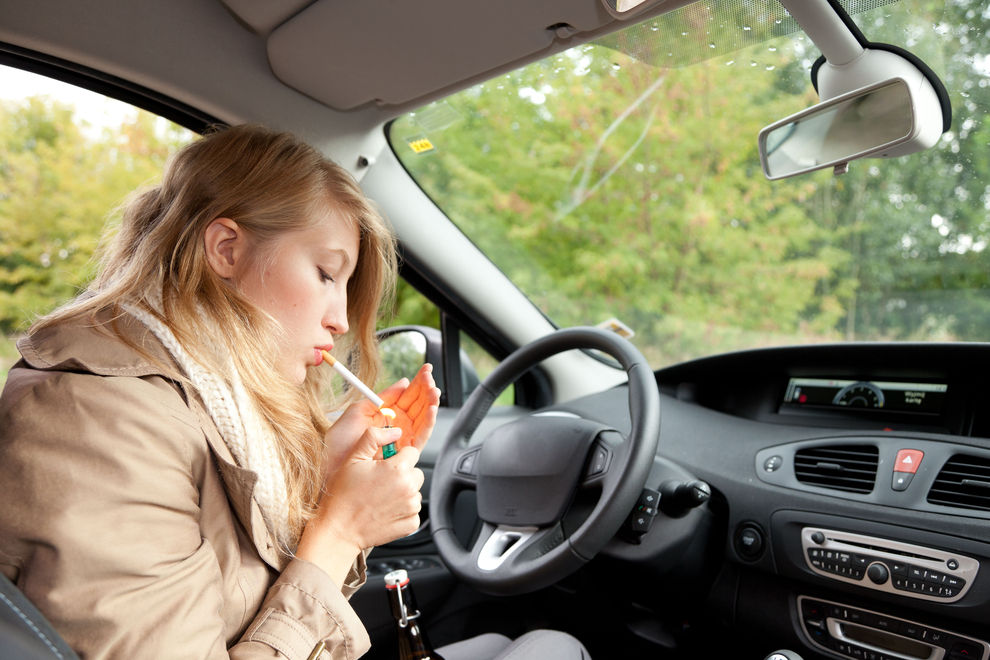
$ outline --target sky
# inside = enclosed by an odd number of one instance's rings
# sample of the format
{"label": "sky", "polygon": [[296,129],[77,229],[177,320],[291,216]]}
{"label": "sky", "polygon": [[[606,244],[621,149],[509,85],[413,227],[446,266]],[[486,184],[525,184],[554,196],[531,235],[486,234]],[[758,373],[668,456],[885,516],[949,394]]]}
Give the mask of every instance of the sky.
{"label": "sky", "polygon": [[33,96],[41,95],[57,99],[74,107],[77,119],[88,124],[96,131],[105,126],[118,124],[133,114],[134,110],[126,104],[74,86],[10,67],[0,66],[0,100],[9,101],[18,101]]}

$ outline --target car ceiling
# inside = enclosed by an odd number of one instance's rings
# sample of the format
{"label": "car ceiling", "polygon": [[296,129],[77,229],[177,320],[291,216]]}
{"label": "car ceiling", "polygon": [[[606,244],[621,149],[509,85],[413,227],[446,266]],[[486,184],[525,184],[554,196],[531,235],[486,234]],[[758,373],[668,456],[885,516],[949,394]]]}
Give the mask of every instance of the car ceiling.
{"label": "car ceiling", "polygon": [[[242,95],[270,92],[275,80],[335,110],[388,118],[439,96],[622,27],[625,23],[613,17],[599,0],[507,0],[499,3],[434,0],[413,3],[394,0],[367,0],[356,4],[334,0],[136,0],[125,3],[101,0],[81,4],[44,0],[28,3],[5,1],[0,36],[7,43],[48,53],[132,80],[160,75],[159,83],[146,86],[181,97],[198,70],[202,82],[214,82],[215,105],[225,104],[219,68],[251,85],[237,87]],[[689,4],[684,0],[662,0],[637,18]],[[133,71],[121,64],[120,52],[129,52]],[[182,76],[182,85],[169,84],[169,72]],[[242,99],[232,107],[252,107]],[[230,113],[218,108],[217,116]]]}
{"label": "car ceiling", "polygon": [[[492,75],[622,26],[598,0],[506,0],[498,2],[371,0],[350,3],[333,0],[267,2],[263,0],[222,0],[229,10],[263,41],[273,73],[286,84],[338,110],[351,110],[371,103],[386,108],[401,108],[418,104]],[[658,4],[664,10],[686,3],[669,1]],[[355,26],[375,26],[368,30]]]}
{"label": "car ceiling", "polygon": [[[399,114],[529,62],[615,32],[632,23],[691,4],[688,0],[654,0],[619,21],[600,0],[505,0],[497,3],[459,0],[364,0],[358,3],[329,0],[91,0],[86,2],[0,0],[0,50],[24,49],[71,62],[134,85],[228,123],[257,122],[292,131],[316,144],[351,170],[359,155],[377,153],[385,146],[381,126]],[[730,5],[728,11],[787,14],[776,0],[740,0],[738,8]],[[879,0],[852,0],[846,3],[853,14],[862,3],[877,4]]]}
{"label": "car ceiling", "polygon": [[[626,24],[610,15],[599,0],[507,0],[500,2],[366,0],[357,3],[326,0],[92,0],[86,2],[0,0],[0,54],[4,62],[26,66],[25,55],[41,54],[40,62],[63,61],[105,80],[88,85],[77,77],[72,81],[108,93],[106,79],[143,87],[165,102],[197,109],[201,113],[227,123],[258,122],[298,133],[351,169],[360,154],[378,153],[385,144],[381,126],[399,114],[497,74],[622,28]],[[629,20],[634,21],[688,4],[687,0],[661,0]],[[51,66],[34,66],[51,75]]]}

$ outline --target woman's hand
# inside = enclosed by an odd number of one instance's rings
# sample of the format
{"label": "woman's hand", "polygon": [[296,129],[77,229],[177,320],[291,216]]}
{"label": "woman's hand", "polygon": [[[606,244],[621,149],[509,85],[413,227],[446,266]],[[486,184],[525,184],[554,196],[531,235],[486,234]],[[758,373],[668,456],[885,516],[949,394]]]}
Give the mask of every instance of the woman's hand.
{"label": "woman's hand", "polygon": [[422,504],[421,488],[424,480],[424,473],[415,466],[421,452],[414,446],[405,447],[389,460],[380,460],[381,447],[400,438],[402,430],[398,428],[383,428],[370,426],[353,446],[353,451],[328,476],[316,516],[306,524],[295,555],[321,566],[338,584],[342,584],[355,558],[363,549],[384,544],[415,532],[420,525],[419,514]]}
{"label": "woman's hand", "polygon": [[396,443],[397,449],[407,446],[413,446],[420,450],[424,447],[435,426],[440,394],[432,375],[432,365],[426,363],[419,370],[411,383],[405,377],[380,393],[384,402],[383,406],[392,409],[396,414],[396,418],[392,420],[381,414],[371,401],[363,399],[349,406],[328,432],[325,441],[328,476],[354,451],[364,431],[370,427],[388,425],[402,430],[402,435]]}
{"label": "woman's hand", "polygon": [[433,368],[430,363],[422,365],[410,384],[405,378],[380,393],[385,405],[396,413],[396,419],[389,424],[402,429],[402,438],[396,443],[397,448],[411,446],[422,451],[435,426],[441,391],[436,386],[432,373]]}
{"label": "woman's hand", "polygon": [[[342,584],[355,557],[363,549],[384,544],[412,533],[418,529],[422,498],[423,472],[414,466],[435,425],[440,394],[432,376],[432,366],[428,364],[421,368],[411,382],[404,378],[381,393],[384,404],[396,413],[394,421],[386,419],[370,401],[360,401],[348,407],[327,433],[327,469],[323,494],[316,514],[304,530],[295,554],[322,567],[338,584]],[[381,460],[383,446],[394,442],[399,452],[387,460]],[[392,428],[382,428],[388,420]]]}

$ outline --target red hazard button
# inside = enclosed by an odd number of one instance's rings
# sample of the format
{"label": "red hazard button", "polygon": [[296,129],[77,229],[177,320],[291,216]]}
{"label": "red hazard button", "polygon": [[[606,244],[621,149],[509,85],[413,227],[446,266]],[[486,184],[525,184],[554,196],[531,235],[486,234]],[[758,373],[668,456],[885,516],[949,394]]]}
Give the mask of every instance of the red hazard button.
{"label": "red hazard button", "polygon": [[895,472],[901,472],[914,474],[920,465],[924,455],[923,451],[911,449],[903,449],[898,451],[893,470]]}

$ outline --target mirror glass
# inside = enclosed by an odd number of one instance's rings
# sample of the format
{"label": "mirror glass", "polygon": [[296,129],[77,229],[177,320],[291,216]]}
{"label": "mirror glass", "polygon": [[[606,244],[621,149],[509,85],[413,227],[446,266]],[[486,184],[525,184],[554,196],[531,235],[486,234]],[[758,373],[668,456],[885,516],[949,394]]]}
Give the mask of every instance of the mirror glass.
{"label": "mirror glass", "polygon": [[426,361],[427,338],[421,333],[414,330],[406,330],[390,335],[380,341],[380,347],[383,366],[383,372],[380,382],[385,385],[389,385],[404,377],[412,379],[418,370]]}
{"label": "mirror glass", "polygon": [[640,7],[642,5],[648,1],[646,0],[602,0],[604,5],[609,11],[615,15],[622,15]]}
{"label": "mirror glass", "polygon": [[914,117],[911,98],[907,85],[903,80],[898,79],[826,101],[764,129],[760,134],[760,149],[764,170],[768,178],[775,179],[824,168],[876,153],[910,137],[914,128]]}

